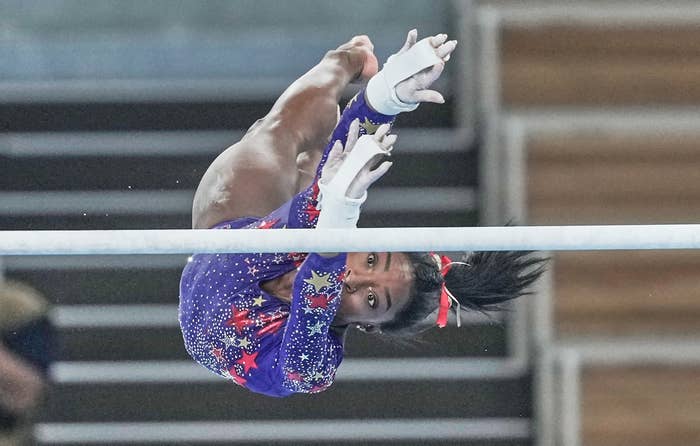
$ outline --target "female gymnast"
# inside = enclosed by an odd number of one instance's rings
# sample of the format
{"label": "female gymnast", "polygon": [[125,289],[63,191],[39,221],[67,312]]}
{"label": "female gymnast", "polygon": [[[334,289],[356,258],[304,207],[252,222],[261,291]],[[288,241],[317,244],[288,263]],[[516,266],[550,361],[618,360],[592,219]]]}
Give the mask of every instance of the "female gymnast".
{"label": "female gymnast", "polygon": [[[400,336],[412,336],[423,330],[430,315],[438,310],[437,325],[446,326],[449,307],[459,314],[462,306],[483,312],[520,295],[538,277],[540,260],[527,257],[524,253],[474,253],[457,262],[431,253],[372,252],[362,253],[193,254],[183,272],[180,287],[180,322],[187,351],[200,365],[252,391],[278,397],[299,393],[316,393],[330,387],[343,356],[344,337],[348,327]],[[411,30],[403,47],[379,71],[371,40],[361,35],[325,55],[320,63],[293,83],[279,98],[265,117],[255,122],[242,139],[220,155],[204,174],[193,200],[193,227],[219,229],[258,228],[354,228],[368,187],[388,171],[390,153],[397,137],[388,133],[396,114],[413,110],[422,102],[444,103],[443,96],[429,87],[437,80],[457,43],[441,34],[417,41],[417,31]],[[368,82],[338,118],[338,102],[344,88],[352,81]]]}

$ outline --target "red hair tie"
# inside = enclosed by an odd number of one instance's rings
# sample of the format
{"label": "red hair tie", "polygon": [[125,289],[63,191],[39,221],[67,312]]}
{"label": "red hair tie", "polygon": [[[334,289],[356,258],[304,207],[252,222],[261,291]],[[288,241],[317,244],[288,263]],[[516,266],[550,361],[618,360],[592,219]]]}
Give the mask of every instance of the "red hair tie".
{"label": "red hair tie", "polygon": [[[443,255],[439,256],[441,267],[441,273],[443,278],[437,322],[438,327],[443,328],[447,325],[448,315],[448,311],[452,304],[452,301],[455,301],[459,308],[459,303],[453,295],[449,291],[446,286],[445,277],[449,271],[453,262],[449,257]],[[460,312],[458,310],[458,319],[457,324],[459,328],[461,324]],[[435,258],[439,257],[435,253],[430,253]]]}

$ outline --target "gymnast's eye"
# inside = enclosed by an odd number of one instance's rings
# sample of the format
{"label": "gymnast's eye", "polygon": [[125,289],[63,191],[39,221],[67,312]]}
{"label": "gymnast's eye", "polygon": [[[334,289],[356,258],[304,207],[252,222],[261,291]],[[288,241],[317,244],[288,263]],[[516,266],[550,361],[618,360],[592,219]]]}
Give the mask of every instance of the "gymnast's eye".
{"label": "gymnast's eye", "polygon": [[373,266],[376,262],[377,261],[377,257],[375,253],[371,253],[368,255],[367,262],[369,266]]}
{"label": "gymnast's eye", "polygon": [[370,308],[375,309],[377,305],[377,299],[376,295],[372,292],[369,293],[367,299]]}

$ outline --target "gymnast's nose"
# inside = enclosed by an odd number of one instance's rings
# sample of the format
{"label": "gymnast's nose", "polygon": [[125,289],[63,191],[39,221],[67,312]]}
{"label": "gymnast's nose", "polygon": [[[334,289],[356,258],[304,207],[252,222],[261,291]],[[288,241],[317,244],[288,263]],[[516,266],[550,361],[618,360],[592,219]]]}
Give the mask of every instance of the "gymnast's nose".
{"label": "gymnast's nose", "polygon": [[360,271],[348,269],[345,276],[344,281],[345,286],[348,291],[353,292],[364,285],[368,285],[371,281],[368,273],[364,273]]}

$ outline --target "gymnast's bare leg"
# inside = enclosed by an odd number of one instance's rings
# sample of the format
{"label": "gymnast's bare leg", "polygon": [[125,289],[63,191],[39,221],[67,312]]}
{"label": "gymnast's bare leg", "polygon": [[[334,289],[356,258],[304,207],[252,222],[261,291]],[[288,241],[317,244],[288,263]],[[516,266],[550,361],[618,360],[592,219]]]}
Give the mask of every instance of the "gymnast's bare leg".
{"label": "gymnast's bare leg", "polygon": [[318,64],[294,82],[279,98],[265,117],[255,122],[241,140],[219,155],[205,173],[194,196],[192,226],[196,229],[210,228],[218,223],[243,217],[260,217],[266,215],[290,199],[312,179],[314,171],[338,118],[338,102],[346,86],[355,79],[367,80],[375,74],[378,68],[372,44],[367,36],[357,36],[335,50],[328,52]]}

